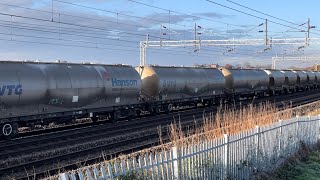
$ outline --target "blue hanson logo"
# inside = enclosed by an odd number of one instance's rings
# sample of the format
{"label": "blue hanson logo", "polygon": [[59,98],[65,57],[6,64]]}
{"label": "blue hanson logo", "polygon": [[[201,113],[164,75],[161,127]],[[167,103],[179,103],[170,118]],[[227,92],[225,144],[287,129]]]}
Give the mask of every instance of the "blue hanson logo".
{"label": "blue hanson logo", "polygon": [[119,80],[115,78],[112,78],[112,84],[113,88],[115,86],[137,86],[138,82],[137,80]]}
{"label": "blue hanson logo", "polygon": [[0,86],[0,96],[9,95],[21,95],[22,93],[22,85],[2,85],[4,86]]}

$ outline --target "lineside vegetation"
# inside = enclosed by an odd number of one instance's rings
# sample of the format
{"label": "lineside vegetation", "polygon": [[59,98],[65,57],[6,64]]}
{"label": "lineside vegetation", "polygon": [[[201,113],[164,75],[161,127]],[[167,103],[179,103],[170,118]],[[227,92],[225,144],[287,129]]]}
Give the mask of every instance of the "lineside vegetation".
{"label": "lineside vegetation", "polygon": [[[172,123],[168,128],[169,135],[171,143],[168,143],[172,146],[182,146],[199,143],[205,141],[209,141],[218,137],[220,137],[224,134],[228,134],[230,135],[249,130],[258,126],[263,126],[271,124],[279,121],[280,120],[286,120],[296,116],[315,115],[320,114],[320,101],[293,108],[289,105],[287,105],[282,109],[277,108],[276,105],[269,102],[261,103],[258,105],[254,105],[240,106],[240,108],[224,106],[219,107],[216,113],[203,113],[203,124],[195,124],[191,127],[188,127],[187,130],[183,130],[183,128],[179,122]],[[162,138],[160,133],[160,142],[162,142]]]}

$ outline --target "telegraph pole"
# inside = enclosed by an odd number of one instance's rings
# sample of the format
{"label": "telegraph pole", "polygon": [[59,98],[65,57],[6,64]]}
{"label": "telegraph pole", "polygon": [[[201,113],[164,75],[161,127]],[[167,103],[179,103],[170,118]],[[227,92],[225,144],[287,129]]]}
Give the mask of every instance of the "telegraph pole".
{"label": "telegraph pole", "polygon": [[194,47],[196,47],[196,40],[197,40],[196,36],[197,32],[196,33],[197,27],[195,22],[194,31]]}
{"label": "telegraph pole", "polygon": [[268,21],[269,20],[265,19],[265,45],[268,45],[268,24],[267,26]]}
{"label": "telegraph pole", "polygon": [[310,28],[311,30],[310,22],[310,18],[308,18],[308,26],[307,37],[309,40],[310,36]]}
{"label": "telegraph pole", "polygon": [[308,24],[307,37],[307,44],[309,47],[310,35],[310,30],[314,28],[316,28],[316,26],[311,26],[310,22],[310,18],[308,18]]}

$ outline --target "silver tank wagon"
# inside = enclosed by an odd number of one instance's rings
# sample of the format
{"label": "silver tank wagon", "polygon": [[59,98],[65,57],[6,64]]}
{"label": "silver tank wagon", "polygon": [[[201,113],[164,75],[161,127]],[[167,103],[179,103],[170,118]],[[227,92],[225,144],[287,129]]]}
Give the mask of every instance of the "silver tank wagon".
{"label": "silver tank wagon", "polygon": [[299,86],[303,86],[307,85],[308,81],[308,77],[306,72],[304,71],[296,70],[298,71],[292,71],[297,74],[298,78],[297,85]]}
{"label": "silver tank wagon", "polygon": [[226,89],[231,92],[240,93],[252,92],[257,91],[264,91],[268,89],[269,83],[269,77],[267,73],[262,70],[248,69],[228,69],[222,68],[221,70],[224,75],[226,79]]}
{"label": "silver tank wagon", "polygon": [[320,72],[318,71],[314,71],[315,75],[316,73],[316,78],[317,84],[320,84]]}
{"label": "silver tank wagon", "polygon": [[58,63],[37,63],[15,62],[0,62],[0,91],[1,113],[0,118],[40,113],[56,112],[70,110],[88,108],[110,107],[114,106],[138,103],[138,99],[141,88],[141,80],[139,75],[133,67],[127,66],[105,65],[72,64]]}
{"label": "silver tank wagon", "polygon": [[137,72],[141,75],[142,83],[142,94],[148,99],[162,100],[171,99],[181,99],[190,97],[215,95],[222,94],[224,89],[225,83],[225,79],[223,75],[219,70],[215,69],[198,68],[184,67],[161,67],[155,66],[153,67],[146,66],[142,67],[136,67]]}
{"label": "silver tank wagon", "polygon": [[297,86],[298,78],[297,74],[294,72],[290,70],[283,70],[283,72],[285,72],[286,79],[286,83],[287,87],[293,88]]}
{"label": "silver tank wagon", "polygon": [[315,72],[311,71],[306,71],[306,72],[308,76],[308,83],[311,84],[316,84],[317,80],[317,74]]}
{"label": "silver tank wagon", "polygon": [[278,70],[263,70],[268,74],[269,78],[269,88],[272,90],[282,90],[286,85],[286,76],[284,71]]}

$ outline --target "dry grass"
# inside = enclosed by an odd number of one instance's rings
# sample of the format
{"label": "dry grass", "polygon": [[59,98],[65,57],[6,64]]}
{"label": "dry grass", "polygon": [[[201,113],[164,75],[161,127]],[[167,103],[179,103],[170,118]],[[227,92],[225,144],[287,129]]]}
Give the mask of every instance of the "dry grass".
{"label": "dry grass", "polygon": [[186,146],[190,144],[196,144],[205,141],[209,141],[215,139],[224,135],[225,134],[236,134],[240,132],[247,131],[256,127],[257,126],[265,126],[279,121],[280,120],[285,120],[296,116],[311,115],[319,114],[320,110],[320,101],[313,103],[293,108],[289,106],[285,107],[284,110],[279,110],[275,105],[268,102],[259,104],[255,106],[251,104],[246,106],[237,107],[219,106],[217,113],[203,114],[203,124],[194,124],[194,126],[185,131],[183,131],[180,123],[174,123],[169,126],[170,143],[169,146]]}
{"label": "dry grass", "polygon": [[224,135],[225,134],[236,134],[240,132],[247,131],[258,126],[265,126],[279,121],[280,119],[285,120],[297,116],[309,115],[310,113],[314,113],[315,109],[320,109],[320,101],[318,101],[313,103],[293,108],[288,106],[282,110],[278,109],[275,105],[268,102],[257,105],[256,106],[252,105],[237,107],[219,106],[217,113],[203,113],[203,123],[200,124],[195,121],[192,127],[185,130],[184,131],[179,119],[167,127],[171,143],[164,144],[161,127],[157,129],[159,136],[160,145],[155,147],[142,150],[134,153],[121,155],[111,160],[104,162],[112,164],[124,160],[141,156],[142,158],[152,154],[158,154],[169,150],[173,146],[184,147],[189,145],[196,144],[206,141],[215,139]]}

